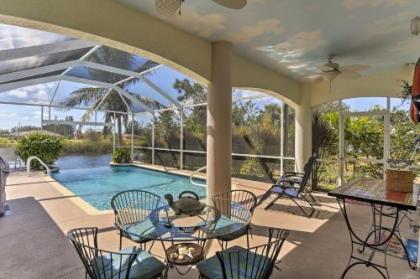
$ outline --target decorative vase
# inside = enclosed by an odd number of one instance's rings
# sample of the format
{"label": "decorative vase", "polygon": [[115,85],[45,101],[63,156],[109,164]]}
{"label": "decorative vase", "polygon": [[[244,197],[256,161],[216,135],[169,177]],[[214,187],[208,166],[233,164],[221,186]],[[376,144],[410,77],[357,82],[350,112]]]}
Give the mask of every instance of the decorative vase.
{"label": "decorative vase", "polygon": [[385,174],[385,182],[386,188],[388,191],[392,191],[410,193],[413,191],[413,187],[414,175],[413,171],[407,170],[386,169]]}

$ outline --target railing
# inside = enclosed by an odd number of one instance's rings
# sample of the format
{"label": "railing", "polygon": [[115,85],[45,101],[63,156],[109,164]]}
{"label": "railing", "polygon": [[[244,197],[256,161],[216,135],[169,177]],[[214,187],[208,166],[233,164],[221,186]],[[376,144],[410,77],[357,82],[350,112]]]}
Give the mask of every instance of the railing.
{"label": "railing", "polygon": [[205,167],[207,166],[202,166],[204,167],[201,167],[198,169],[194,171],[190,174],[190,181],[193,185],[200,186],[206,186],[206,184],[198,183],[194,181],[194,175],[199,172],[207,168]]}
{"label": "railing", "polygon": [[31,161],[35,159],[36,160],[42,165],[43,165],[46,170],[48,176],[49,175],[51,174],[51,170],[50,169],[39,157],[35,156],[30,156],[27,160],[26,165],[27,169],[27,173],[29,176],[30,172],[30,165]]}

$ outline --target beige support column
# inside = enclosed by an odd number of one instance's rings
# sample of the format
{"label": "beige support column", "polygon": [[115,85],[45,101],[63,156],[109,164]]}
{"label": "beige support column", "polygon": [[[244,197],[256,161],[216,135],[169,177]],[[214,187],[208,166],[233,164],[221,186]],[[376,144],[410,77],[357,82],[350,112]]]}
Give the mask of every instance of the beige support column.
{"label": "beige support column", "polygon": [[301,104],[295,108],[295,149],[296,165],[297,171],[302,172],[305,164],[309,158],[311,154],[312,150],[312,116],[310,104],[310,94],[307,92],[303,92],[302,97]]}
{"label": "beige support column", "polygon": [[211,197],[215,194],[231,190],[231,160],[232,146],[231,125],[232,103],[231,68],[232,45],[228,42],[212,42],[212,48],[211,59],[212,63],[211,76],[211,80],[208,88],[207,123],[207,191],[208,201],[211,202]]}

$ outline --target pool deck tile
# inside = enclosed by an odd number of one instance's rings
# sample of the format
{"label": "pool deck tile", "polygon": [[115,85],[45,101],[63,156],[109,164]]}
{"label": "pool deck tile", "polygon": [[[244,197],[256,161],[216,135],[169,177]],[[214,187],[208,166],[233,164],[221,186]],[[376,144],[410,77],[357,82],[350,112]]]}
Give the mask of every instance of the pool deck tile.
{"label": "pool deck tile", "polygon": [[[74,249],[65,237],[65,233],[73,227],[98,226],[101,230],[99,241],[101,248],[113,250],[118,249],[118,233],[113,227],[114,217],[112,213],[91,214],[80,206],[76,199],[57,189],[51,179],[37,172],[29,177],[23,171],[10,174],[6,189],[8,202],[11,208],[12,215],[0,219],[0,275],[0,279],[29,278],[55,279],[84,278],[83,267]],[[291,234],[281,253],[280,270],[275,270],[271,278],[339,278],[348,260],[350,249],[348,234],[337,204],[334,199],[322,193],[315,193],[317,201],[315,217],[309,219],[299,214],[296,207],[285,200],[280,200],[268,211],[264,211],[265,202],[256,209],[252,223],[254,236],[251,241],[253,245],[264,243],[266,239],[266,228],[272,226],[291,230]],[[391,278],[406,279],[420,278],[420,271],[411,271],[404,261],[388,256]],[[233,179],[233,187],[250,190],[258,196],[263,194],[266,184]],[[360,206],[352,205],[353,221],[360,225],[369,223],[368,218],[370,209]],[[378,274],[371,270],[361,266],[354,269],[346,278],[378,278]],[[184,277],[171,270],[168,278],[198,278],[195,269]],[[161,246],[158,242],[153,246],[152,253],[162,258],[163,252]],[[219,247],[215,241],[210,241],[208,255],[212,256]],[[403,227],[403,234],[413,238],[417,237],[408,229],[406,222]],[[240,238],[231,244],[245,245],[245,238]],[[123,246],[133,246],[129,241],[124,241]]]}

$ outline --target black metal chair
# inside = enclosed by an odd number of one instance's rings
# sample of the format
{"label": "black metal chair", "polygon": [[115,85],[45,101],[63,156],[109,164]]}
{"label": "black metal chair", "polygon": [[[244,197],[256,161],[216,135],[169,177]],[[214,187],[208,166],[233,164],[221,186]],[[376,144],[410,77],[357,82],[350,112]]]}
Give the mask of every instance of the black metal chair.
{"label": "black metal chair", "polygon": [[[111,201],[111,205],[115,214],[115,225],[119,230],[120,238],[119,247],[122,248],[122,238],[124,237],[141,245],[141,247],[146,251],[146,243],[152,240],[149,238],[143,238],[125,233],[124,226],[135,224],[142,222],[142,225],[136,225],[136,235],[142,235],[141,229],[148,230],[152,226],[149,219],[150,212],[156,209],[159,205],[160,201],[160,197],[150,192],[139,190],[129,190],[116,194]],[[153,242],[152,245],[149,249],[153,246]]]}
{"label": "black metal chair", "polygon": [[[257,197],[251,192],[244,190],[232,190],[230,191],[218,194],[212,197],[213,202],[215,207],[220,211],[222,215],[220,223],[235,225],[237,223],[245,224],[244,228],[235,232],[235,233],[224,235],[217,238],[222,249],[226,249],[229,241],[234,240],[242,236],[246,235],[247,239],[247,247],[249,247],[249,238],[251,231],[250,223],[256,206],[257,206]],[[216,232],[218,229],[216,226]]]}
{"label": "black metal chair", "polygon": [[87,228],[78,228],[70,230],[67,234],[68,239],[72,242],[79,256],[82,261],[86,271],[86,277],[94,279],[120,279],[137,278],[152,279],[162,277],[165,266],[164,264],[142,249],[134,247],[129,247],[117,252],[106,251],[98,248],[98,240],[97,242],[98,231],[98,227],[89,227]]}
{"label": "black metal chair", "polygon": [[281,249],[289,233],[288,231],[279,229],[270,228],[268,243],[266,244],[246,249],[238,246],[234,246],[220,252],[216,252],[216,255],[205,260],[196,265],[201,278],[211,279],[215,278],[234,279],[266,279],[270,277]]}
{"label": "black metal chair", "polygon": [[[314,214],[315,210],[312,204],[307,198],[308,195],[312,200],[312,202],[316,202],[314,198],[310,192],[309,185],[309,180],[313,170],[315,167],[317,158],[315,154],[310,157],[310,158],[304,167],[304,173],[296,172],[288,172],[279,179],[263,196],[258,203],[259,205],[265,200],[271,196],[272,194],[276,194],[276,198],[269,203],[265,208],[266,210],[273,206],[279,198],[284,197],[291,199],[298,207],[302,211],[304,215],[310,218]],[[298,199],[305,201],[309,205],[311,209],[309,213],[295,200]]]}

